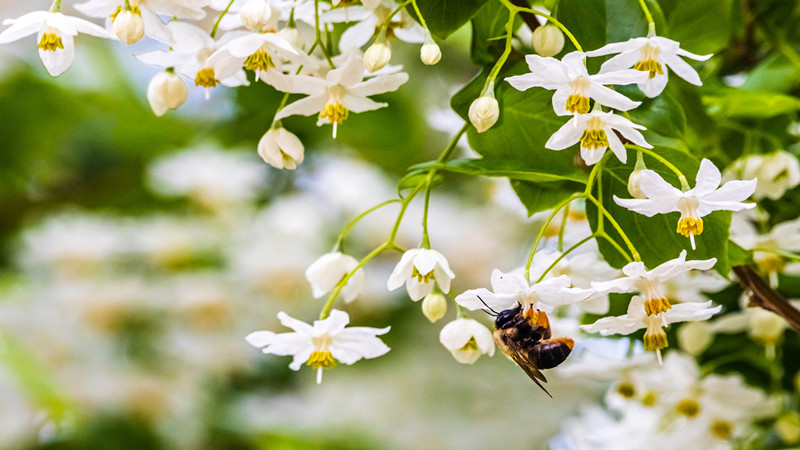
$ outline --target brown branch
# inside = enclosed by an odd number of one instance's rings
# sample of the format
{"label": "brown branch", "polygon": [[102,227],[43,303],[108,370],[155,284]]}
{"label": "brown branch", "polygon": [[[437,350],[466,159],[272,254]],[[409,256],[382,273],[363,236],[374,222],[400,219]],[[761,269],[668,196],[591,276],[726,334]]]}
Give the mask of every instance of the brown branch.
{"label": "brown branch", "polygon": [[750,290],[749,306],[758,306],[774,313],[784,318],[793,329],[800,332],[800,311],[791,305],[786,299],[773,289],[749,266],[743,265],[733,266],[733,271],[738,277],[745,288]]}
{"label": "brown branch", "polygon": [[[540,25],[534,14],[527,12],[520,12],[520,16],[532,32]],[[513,5],[523,8],[529,8],[531,7],[527,0],[510,0]]]}

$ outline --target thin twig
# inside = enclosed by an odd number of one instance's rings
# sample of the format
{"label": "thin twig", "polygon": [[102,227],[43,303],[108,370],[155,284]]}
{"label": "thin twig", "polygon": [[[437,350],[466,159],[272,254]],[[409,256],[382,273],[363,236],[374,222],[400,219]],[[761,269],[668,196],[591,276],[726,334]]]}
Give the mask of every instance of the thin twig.
{"label": "thin twig", "polygon": [[734,266],[733,270],[736,274],[744,287],[750,290],[749,302],[750,306],[758,306],[774,313],[784,318],[793,329],[800,332],[800,311],[794,307],[782,296],[768,285],[750,266],[742,265],[738,266]]}
{"label": "thin twig", "polygon": [[[540,25],[534,14],[522,11],[520,14],[520,18],[524,21],[531,31],[534,31]],[[511,3],[518,7],[525,8],[530,8],[530,4],[525,0],[511,0]]]}

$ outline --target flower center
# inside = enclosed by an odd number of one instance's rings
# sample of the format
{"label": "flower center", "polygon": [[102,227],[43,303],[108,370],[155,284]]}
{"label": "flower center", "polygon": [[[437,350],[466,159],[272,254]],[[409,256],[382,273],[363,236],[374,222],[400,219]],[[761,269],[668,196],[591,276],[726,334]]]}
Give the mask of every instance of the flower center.
{"label": "flower center", "polygon": [[591,82],[587,77],[580,76],[569,83],[574,92],[567,98],[566,107],[568,112],[580,114],[587,114],[590,110],[590,98],[584,95],[586,90],[591,86]]}
{"label": "flower center", "polygon": [[657,59],[661,49],[646,44],[640,49],[641,53],[641,59],[632,67],[636,70],[649,72],[649,78],[652,79],[657,75],[663,75],[663,68],[661,64]]}
{"label": "flower center", "polygon": [[647,315],[644,319],[646,326],[646,331],[644,335],[644,346],[645,350],[659,350],[668,347],[667,337],[662,325],[662,318],[658,315]]}
{"label": "flower center", "polygon": [[45,51],[55,51],[59,49],[64,49],[62,38],[58,34],[58,30],[52,27],[48,27],[45,33],[43,33],[39,44],[38,48]]}
{"label": "flower center", "polygon": [[682,400],[675,406],[676,412],[685,416],[689,418],[693,418],[697,416],[699,412],[700,408],[699,404],[695,401],[687,398]]}
{"label": "flower center", "polygon": [[204,87],[209,88],[214,88],[220,81],[215,78],[215,71],[213,67],[205,68],[198,71],[195,80],[195,85]]}
{"label": "flower center", "polygon": [[754,257],[757,265],[761,271],[767,274],[778,273],[783,271],[786,265],[786,263],[782,257],[778,255],[770,253],[755,252]]}
{"label": "flower center", "polygon": [[635,394],[635,389],[633,385],[629,383],[622,383],[617,386],[616,392],[621,396],[627,399],[633,398]]}
{"label": "flower center", "polygon": [[332,342],[332,337],[327,334],[323,334],[322,336],[312,338],[312,343],[315,347],[315,351],[310,356],[307,362],[307,365],[314,369],[325,368],[332,368],[337,364],[337,360],[332,355],[329,349]]}
{"label": "flower center", "polygon": [[645,279],[641,279],[636,282],[636,286],[644,297],[644,306],[647,316],[656,315],[671,309],[671,304],[668,298],[659,291],[657,282]]}
{"label": "flower center", "polygon": [[643,406],[650,407],[654,406],[655,405],[657,400],[657,396],[656,394],[652,392],[647,392],[643,397],[641,402]]}
{"label": "flower center", "polygon": [[478,350],[478,346],[476,340],[474,336],[471,336],[469,340],[467,342],[460,350],[461,351],[473,351]]}
{"label": "flower center", "polygon": [[694,197],[684,197],[678,200],[677,205],[678,208],[681,213],[681,217],[678,223],[677,232],[687,237],[691,235],[698,235],[702,233],[703,229],[703,222],[701,218],[697,217],[697,208],[699,205],[699,201]]}
{"label": "flower center", "polygon": [[711,425],[711,431],[714,436],[720,439],[726,440],[731,438],[733,431],[732,426],[729,422],[722,420],[715,420]]}
{"label": "flower center", "polygon": [[262,46],[259,50],[247,57],[244,63],[244,68],[255,72],[262,71],[266,71],[271,68],[276,67],[271,57],[266,51],[265,46]]}
{"label": "flower center", "polygon": [[427,283],[431,280],[435,279],[433,270],[425,274],[421,274],[418,270],[416,266],[413,267],[411,278],[416,277],[418,282],[423,283]]}
{"label": "flower center", "polygon": [[580,138],[581,146],[583,148],[594,150],[607,148],[609,144],[605,130],[603,128],[605,124],[599,117],[593,117],[587,122],[587,126]]}

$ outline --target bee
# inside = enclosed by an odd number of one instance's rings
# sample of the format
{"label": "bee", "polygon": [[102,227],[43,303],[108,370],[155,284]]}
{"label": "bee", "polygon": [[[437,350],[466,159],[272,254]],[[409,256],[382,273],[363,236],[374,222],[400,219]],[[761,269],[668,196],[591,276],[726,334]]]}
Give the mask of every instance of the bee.
{"label": "bee", "polygon": [[543,311],[528,308],[524,311],[519,303],[516,307],[496,313],[495,324],[496,330],[493,334],[494,339],[500,349],[521,367],[526,373],[548,396],[553,397],[541,384],[547,382],[546,376],[542,375],[541,370],[555,367],[562,363],[570,354],[574,345],[573,339],[563,337],[553,338],[547,314]]}

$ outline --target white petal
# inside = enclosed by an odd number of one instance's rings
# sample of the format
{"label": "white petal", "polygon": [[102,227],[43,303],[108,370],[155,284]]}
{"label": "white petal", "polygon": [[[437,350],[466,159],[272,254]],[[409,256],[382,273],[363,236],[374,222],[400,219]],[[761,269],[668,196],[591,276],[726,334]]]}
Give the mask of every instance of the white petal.
{"label": "white petal", "polygon": [[45,66],[50,75],[54,77],[58,76],[68,69],[74,60],[75,50],[73,36],[65,34],[61,36],[64,49],[58,49],[54,51],[47,51],[42,49],[38,49],[40,58]]}
{"label": "white petal", "polygon": [[279,120],[292,115],[300,115],[307,116],[319,113],[325,106],[328,100],[322,95],[312,95],[294,102],[286,106],[277,113],[274,120]]}
{"label": "white petal", "polygon": [[303,75],[286,75],[272,71],[268,71],[263,78],[265,82],[273,86],[278,90],[283,92],[304,94],[311,95],[325,96],[327,86],[325,81],[319,78]]}
{"label": "white petal", "polygon": [[587,94],[601,104],[618,110],[625,111],[632,109],[640,105],[642,102],[636,102],[619,93],[599,84],[593,82],[588,90]]}
{"label": "white petal", "polygon": [[45,11],[35,11],[26,14],[16,19],[7,20],[2,23],[5,25],[12,24],[9,28],[0,33],[0,44],[12,42],[37,32],[42,28],[44,23],[52,13]]}
{"label": "white petal", "polygon": [[106,29],[86,20],[74,17],[65,16],[65,18],[78,32],[108,39],[117,40],[117,36],[111,33]]}
{"label": "white petal", "polygon": [[585,130],[585,126],[577,125],[572,120],[569,120],[551,136],[545,144],[545,147],[552,150],[561,150],[571,146],[577,143],[582,134]]}
{"label": "white petal", "polygon": [[349,91],[360,96],[368,96],[395,91],[409,79],[408,74],[404,73],[397,73],[395,74],[383,75],[371,78],[370,79],[359,83],[350,88]]}
{"label": "white petal", "polygon": [[245,337],[246,341],[255,347],[261,348],[266,346],[273,342],[276,335],[275,333],[268,331],[258,331],[249,334]]}
{"label": "white petal", "polygon": [[518,273],[504,273],[494,268],[491,277],[492,290],[496,293],[501,294],[511,294],[515,295],[520,292],[525,291],[529,288],[528,283],[522,275]]}
{"label": "white petal", "polygon": [[691,66],[678,56],[667,55],[663,55],[664,63],[678,76],[690,83],[699,86],[703,84],[698,74]]}
{"label": "white petal", "polygon": [[283,325],[292,329],[297,333],[309,336],[313,334],[313,327],[306,323],[291,317],[287,314],[281,310],[277,316],[280,321]]}
{"label": "white petal", "polygon": [[426,282],[420,282],[416,277],[411,277],[406,280],[406,285],[407,291],[411,300],[416,301],[422,299],[431,293],[434,285],[434,281],[430,280]]}
{"label": "white petal", "polygon": [[343,32],[339,42],[340,51],[344,52],[347,50],[355,48],[359,48],[368,42],[375,32],[375,27],[377,20],[374,15],[367,19],[360,22],[348,28]]}
{"label": "white petal", "polygon": [[639,89],[644,93],[647,97],[652,98],[656,97],[662,93],[668,81],[668,71],[665,67],[663,75],[657,75],[652,79],[648,77],[644,82],[638,84]]}

